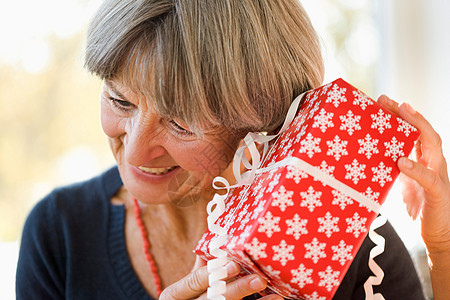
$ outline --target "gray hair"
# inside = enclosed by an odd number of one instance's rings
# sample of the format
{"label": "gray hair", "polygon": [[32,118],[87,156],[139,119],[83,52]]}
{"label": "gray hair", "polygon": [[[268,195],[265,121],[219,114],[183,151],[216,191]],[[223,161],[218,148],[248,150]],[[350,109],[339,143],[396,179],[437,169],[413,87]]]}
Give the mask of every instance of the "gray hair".
{"label": "gray hair", "polygon": [[272,131],[280,125],[290,104],[295,96],[322,84],[324,68],[319,41],[308,16],[298,0],[139,0],[106,0],[91,21],[88,34],[85,65],[88,70],[102,79],[118,79],[133,90],[147,97],[162,116],[184,120],[192,129],[199,130],[213,126],[223,126],[233,131]]}

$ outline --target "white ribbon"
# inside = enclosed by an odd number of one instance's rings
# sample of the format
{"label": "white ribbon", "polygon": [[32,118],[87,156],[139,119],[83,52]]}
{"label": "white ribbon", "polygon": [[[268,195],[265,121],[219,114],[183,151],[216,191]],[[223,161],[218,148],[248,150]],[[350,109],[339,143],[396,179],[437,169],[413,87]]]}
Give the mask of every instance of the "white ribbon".
{"label": "white ribbon", "polygon": [[[286,130],[291,123],[295,116],[299,105],[305,93],[303,93],[294,100],[289,109],[283,125],[278,134],[269,136],[259,133],[250,132],[245,136],[244,141],[245,145],[238,148],[233,159],[233,172],[236,179],[236,184],[231,186],[225,178],[219,176],[214,178],[212,186],[216,189],[227,189],[224,195],[215,194],[213,198],[208,204],[207,208],[208,214],[207,223],[208,221],[208,229],[215,234],[209,245],[209,252],[217,258],[208,261],[209,282],[209,286],[207,290],[207,299],[214,300],[225,300],[224,294],[226,290],[226,280],[227,274],[225,266],[227,262],[227,253],[220,248],[226,244],[227,240],[226,229],[215,223],[225,210],[225,201],[231,188],[247,185],[251,184],[262,161],[268,150],[268,143]],[[264,144],[263,155],[261,156],[256,146],[255,142]],[[251,164],[246,158],[245,153],[245,149],[249,149],[251,157]],[[248,170],[241,175],[240,166],[242,162]],[[217,186],[215,182],[221,182],[225,187]]]}
{"label": "white ribbon", "polygon": [[369,260],[368,264],[370,269],[375,275],[368,278],[364,284],[365,295],[367,300],[385,300],[381,293],[373,294],[373,285],[380,285],[384,277],[384,272],[378,264],[374,260],[374,258],[384,252],[385,246],[385,239],[381,235],[377,234],[374,230],[384,225],[387,221],[385,217],[380,214],[374,221],[371,226],[368,234],[370,239],[374,242],[376,246],[371,249],[369,256]]}
{"label": "white ribbon", "polygon": [[[216,235],[211,241],[209,246],[211,254],[217,258],[208,262],[208,269],[210,273],[207,298],[220,300],[225,299],[223,295],[226,289],[226,284],[224,280],[226,277],[226,270],[224,266],[227,261],[227,255],[225,251],[221,249],[227,242],[226,228],[215,224],[220,216],[225,210],[225,200],[229,193],[229,189],[251,184],[257,174],[289,165],[296,166],[310,175],[336,190],[341,192],[352,198],[372,211],[378,213],[380,206],[378,203],[366,197],[362,194],[331,176],[323,172],[319,169],[296,157],[288,157],[265,168],[260,168],[261,163],[264,161],[269,148],[269,142],[285,132],[295,117],[299,106],[306,92],[297,97],[292,103],[289,109],[282,127],[278,133],[274,135],[267,135],[260,133],[251,132],[246,135],[244,139],[244,145],[238,148],[233,159],[233,172],[237,182],[233,186],[224,178],[219,176],[214,179],[213,186],[216,189],[227,189],[226,193],[223,196],[216,193],[213,199],[208,205],[208,229]],[[370,253],[369,265],[372,271],[378,268],[382,271],[373,260],[373,257],[377,256],[380,248],[375,247]],[[257,148],[256,143],[264,145],[262,156]],[[382,280],[384,273],[375,272],[377,280]],[[250,163],[245,155],[246,148],[250,151],[251,161]],[[241,174],[241,163],[243,163],[247,171]],[[373,237],[378,240],[383,239],[380,235]],[[221,182],[223,187],[216,185],[216,182]],[[380,300],[383,298],[371,298],[375,300]],[[372,251],[376,248],[379,250]]]}
{"label": "white ribbon", "polygon": [[[209,231],[215,234],[214,238],[211,239],[209,247],[211,255],[215,256],[216,258],[208,261],[207,266],[209,277],[209,286],[207,290],[207,298],[217,300],[226,300],[223,295],[226,291],[226,284],[227,272],[225,265],[227,262],[227,252],[221,249],[220,248],[227,243],[227,234],[226,229],[215,223],[225,210],[225,200],[229,192],[229,188],[227,187],[227,191],[225,195],[220,195],[216,193],[211,201],[208,203],[207,208],[208,215],[207,220]],[[228,182],[224,177],[216,177],[213,182],[213,186],[218,181],[223,183],[226,186],[230,186]]]}

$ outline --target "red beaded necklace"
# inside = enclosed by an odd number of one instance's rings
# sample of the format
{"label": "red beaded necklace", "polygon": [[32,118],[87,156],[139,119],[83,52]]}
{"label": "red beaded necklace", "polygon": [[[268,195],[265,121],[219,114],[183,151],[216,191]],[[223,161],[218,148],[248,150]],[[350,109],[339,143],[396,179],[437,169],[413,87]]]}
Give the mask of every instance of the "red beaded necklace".
{"label": "red beaded necklace", "polygon": [[153,257],[150,251],[150,243],[148,237],[148,233],[146,229],[145,225],[141,217],[141,209],[137,200],[133,196],[134,206],[134,211],[137,224],[140,229],[142,238],[145,256],[149,264],[158,296],[159,297],[162,291],[161,284],[161,280],[158,274],[158,270]]}

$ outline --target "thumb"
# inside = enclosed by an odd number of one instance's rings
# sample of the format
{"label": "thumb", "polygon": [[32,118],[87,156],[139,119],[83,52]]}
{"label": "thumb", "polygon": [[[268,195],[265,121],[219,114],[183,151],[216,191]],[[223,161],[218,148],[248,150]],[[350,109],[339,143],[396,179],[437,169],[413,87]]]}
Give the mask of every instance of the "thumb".
{"label": "thumb", "polygon": [[201,258],[201,257],[197,255],[196,258],[194,265],[194,266],[191,271],[191,272],[196,270],[207,265],[207,262]]}

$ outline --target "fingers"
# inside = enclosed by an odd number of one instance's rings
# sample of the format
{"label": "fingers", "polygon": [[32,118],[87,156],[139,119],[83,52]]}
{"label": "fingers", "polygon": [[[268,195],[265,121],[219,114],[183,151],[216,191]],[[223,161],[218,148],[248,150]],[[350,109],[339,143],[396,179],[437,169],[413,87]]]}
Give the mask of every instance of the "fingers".
{"label": "fingers", "polygon": [[[422,155],[428,156],[434,158],[442,158],[442,141],[440,136],[436,132],[431,125],[420,113],[416,111],[407,103],[402,103],[399,107],[399,115],[403,118],[421,131],[421,135],[420,140],[422,151]],[[441,161],[437,160],[432,167],[436,167]]]}
{"label": "fingers", "polygon": [[198,269],[207,265],[207,262],[201,258],[201,257],[197,255],[196,258],[193,269],[191,270],[194,271]]}
{"label": "fingers", "polygon": [[[241,299],[245,297],[259,292],[265,289],[268,283],[260,276],[256,274],[251,274],[253,275],[248,275],[237,279],[233,281],[229,281],[226,286],[226,291],[224,295],[226,300],[236,300]],[[197,299],[203,300],[207,299],[205,293]],[[281,298],[266,298],[269,299],[283,299]]]}
{"label": "fingers", "polygon": [[438,172],[443,178],[447,178],[447,167],[443,155],[441,138],[428,121],[418,112],[407,103],[403,103],[399,104],[386,96],[383,95],[378,98],[378,103],[393,113],[398,115],[405,120],[418,129],[422,133],[416,145],[416,151],[419,161],[428,167]]}
{"label": "fingers", "polygon": [[399,108],[398,103],[391,99],[385,95],[381,95],[378,99],[377,102],[385,108],[387,109],[396,115],[399,115]]}
{"label": "fingers", "polygon": [[[192,272],[180,280],[174,283],[165,289],[161,294],[159,299],[164,300],[176,300],[189,299],[196,298],[205,293],[209,285],[208,272],[205,261],[197,256],[195,264]],[[239,274],[240,270],[239,266],[235,262],[231,262],[226,265],[228,276],[229,279]]]}
{"label": "fingers", "polygon": [[437,198],[435,199],[440,199],[442,195],[446,192],[445,184],[440,177],[436,172],[428,168],[405,157],[399,158],[398,165],[400,171],[420,184],[431,197],[430,199]]}
{"label": "fingers", "polygon": [[208,272],[206,267],[202,267],[193,271],[181,280],[176,282],[165,289],[162,292],[159,299],[164,300],[187,299],[196,298],[206,290],[208,286]]}

